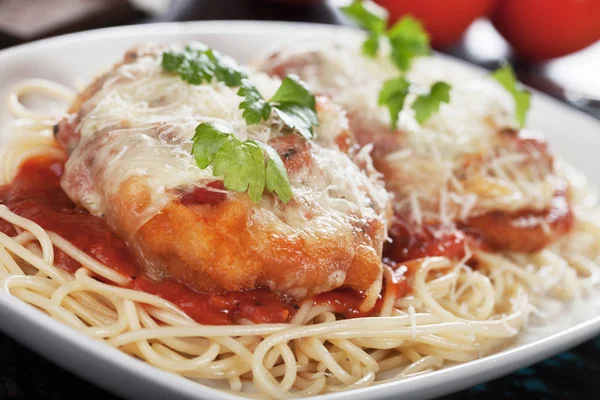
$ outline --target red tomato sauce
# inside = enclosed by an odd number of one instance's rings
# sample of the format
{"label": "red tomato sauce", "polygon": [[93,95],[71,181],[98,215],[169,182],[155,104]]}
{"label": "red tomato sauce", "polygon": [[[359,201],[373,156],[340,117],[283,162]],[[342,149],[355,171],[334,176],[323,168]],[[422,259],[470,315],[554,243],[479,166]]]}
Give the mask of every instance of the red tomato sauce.
{"label": "red tomato sauce", "polygon": [[407,281],[405,273],[409,270],[398,265],[392,274],[392,280],[384,280],[383,289],[378,298],[374,307],[367,312],[363,312],[359,311],[360,306],[363,301],[365,296],[361,293],[347,288],[342,288],[319,294],[315,296],[315,303],[330,306],[333,311],[341,315],[345,318],[351,318],[375,316],[380,314],[383,303],[383,299],[387,293],[392,293],[397,298],[402,297],[410,293],[411,288]]}
{"label": "red tomato sauce", "polygon": [[207,184],[207,187],[200,187],[196,188],[191,192],[183,195],[180,200],[182,204],[186,205],[199,204],[204,204],[215,205],[220,203],[226,199],[227,195],[224,191],[223,181],[213,181]]}
{"label": "red tomato sauce", "polygon": [[177,305],[190,317],[201,324],[216,325],[228,325],[244,319],[259,323],[278,323],[289,322],[295,311],[294,306],[267,289],[260,289],[238,292],[232,292],[219,295],[210,295],[197,292],[187,286],[172,280],[155,281],[143,275],[132,282],[131,288],[156,295]]}
{"label": "red tomato sauce", "polygon": [[[46,158],[36,158],[27,161],[21,167],[13,182],[0,188],[0,203],[4,204],[13,212],[25,218],[32,220],[44,228],[58,234],[86,253],[124,275],[134,278],[138,273],[138,268],[125,243],[112,233],[103,220],[75,207],[60,186],[60,177],[63,171],[63,162]],[[59,250],[55,248],[56,263],[69,272],[75,272],[81,265]],[[2,220],[1,231],[9,235],[16,234],[12,225]]]}
{"label": "red tomato sauce", "polygon": [[465,250],[468,239],[462,231],[456,230],[445,232],[441,234],[435,234],[437,226],[428,226],[426,225],[419,229],[412,229],[410,224],[406,223],[402,220],[397,218],[393,224],[390,233],[392,239],[392,243],[386,243],[384,250],[384,256],[397,263],[427,257],[442,256],[455,260],[459,260],[465,256]]}
{"label": "red tomato sauce", "polygon": [[[0,203],[5,205],[16,214],[34,221],[44,229],[55,232],[95,259],[131,279],[127,287],[156,295],[175,304],[197,322],[209,325],[222,325],[235,324],[242,320],[249,320],[256,323],[278,323],[289,322],[297,308],[292,301],[266,289],[258,289],[214,295],[198,293],[183,283],[170,279],[155,281],[146,275],[129,250],[125,242],[115,235],[103,219],[92,215],[75,205],[61,188],[60,179],[64,169],[64,162],[39,156],[26,161],[21,167],[13,182],[0,188]],[[356,317],[376,314],[381,306],[381,298],[375,308],[368,313],[360,313],[358,309],[364,294],[347,289],[340,289],[317,296],[316,302],[331,304],[335,311],[347,317]],[[82,265],[55,247],[55,263],[61,268],[73,273]],[[192,195],[191,202],[211,203],[221,200],[212,192],[199,192]],[[409,290],[407,282],[402,278],[386,285],[385,290],[395,290],[399,296]],[[0,218],[0,231],[12,237],[17,233],[12,225]]]}

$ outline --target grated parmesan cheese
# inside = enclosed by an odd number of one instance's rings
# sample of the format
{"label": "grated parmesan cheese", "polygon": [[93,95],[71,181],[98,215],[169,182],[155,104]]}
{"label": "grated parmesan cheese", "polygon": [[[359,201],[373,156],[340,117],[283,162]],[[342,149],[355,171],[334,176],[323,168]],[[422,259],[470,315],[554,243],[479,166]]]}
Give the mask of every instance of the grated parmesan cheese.
{"label": "grated parmesan cheese", "polygon": [[[133,233],[174,199],[175,193],[205,186],[207,182],[222,178],[214,177],[210,166],[203,170],[198,168],[191,154],[192,140],[197,125],[203,122],[217,122],[230,126],[240,140],[252,139],[263,142],[282,135],[282,123],[274,114],[266,121],[248,127],[239,107],[241,100],[236,90],[216,81],[200,85],[190,85],[175,75],[162,72],[160,52],[140,56],[131,63],[120,65],[109,73],[101,89],[81,106],[79,130],[82,138],[67,162],[63,187],[73,200],[95,215],[105,216],[111,225],[119,227],[120,222],[111,215],[110,206],[125,182],[141,178],[150,196],[149,204],[128,217],[133,225],[126,230]],[[313,165],[310,171],[290,175],[295,205],[283,207],[271,196],[264,196],[255,207],[255,222],[259,224],[276,221],[283,234],[308,236],[327,222],[349,230],[348,218],[379,219],[385,224],[389,196],[375,171],[366,172],[357,166],[348,155],[340,151],[335,144],[336,137],[349,129],[343,109],[330,103],[318,108],[320,126],[315,127],[315,140],[310,142]],[[248,68],[247,73],[265,98],[271,98],[281,81]]]}
{"label": "grated parmesan cheese", "polygon": [[[437,221],[445,225],[452,225],[455,221],[497,210],[512,212],[524,208],[538,210],[548,208],[554,195],[554,188],[549,178],[555,173],[538,148],[530,144],[520,148],[500,131],[508,129],[517,131],[513,99],[497,82],[481,72],[439,57],[421,57],[415,60],[406,78],[421,92],[437,81],[445,81],[452,85],[450,103],[441,105],[440,110],[422,126],[417,123],[411,105],[419,93],[410,93],[399,116],[398,129],[394,132],[389,130],[390,118],[387,109],[378,105],[378,93],[385,81],[398,76],[398,71],[389,59],[389,48],[384,47],[376,58],[363,57],[360,48],[361,41],[351,37],[349,41],[311,42],[288,45],[277,50],[257,63],[267,73],[284,69],[286,73],[296,73],[316,90],[328,95],[348,112],[351,127],[360,143],[375,143],[374,155],[379,169],[384,173],[387,186],[396,195],[396,210],[420,224],[424,219]],[[520,139],[540,138],[526,131],[518,133]]]}

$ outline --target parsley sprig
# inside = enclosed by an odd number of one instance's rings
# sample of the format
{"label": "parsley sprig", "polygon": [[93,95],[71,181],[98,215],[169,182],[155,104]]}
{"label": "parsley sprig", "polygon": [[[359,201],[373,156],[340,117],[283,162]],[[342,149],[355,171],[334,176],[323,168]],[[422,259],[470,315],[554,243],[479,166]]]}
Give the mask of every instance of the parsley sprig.
{"label": "parsley sprig", "polygon": [[413,59],[418,56],[427,55],[431,53],[429,37],[419,20],[409,16],[402,17],[391,29],[387,30],[388,20],[388,14],[386,10],[373,2],[356,0],[348,6],[340,8],[345,14],[362,28],[370,33],[363,45],[362,49],[365,56],[374,57],[378,54],[381,39],[389,41],[391,49],[391,58],[395,65],[402,71],[408,71]]}
{"label": "parsley sprig", "polygon": [[272,110],[271,105],[265,101],[253,83],[253,82],[246,78],[244,78],[237,93],[237,94],[245,99],[240,103],[239,108],[244,110],[242,115],[248,125],[252,125],[257,124],[264,120],[268,119]]}
{"label": "parsley sprig", "polygon": [[246,78],[246,74],[233,58],[222,54],[199,43],[194,43],[185,47],[184,51],[178,52],[164,52],[162,56],[162,68],[167,71],[179,74],[182,80],[194,85],[199,85],[211,82],[213,78],[231,87],[240,86],[243,78]]}
{"label": "parsley sprig", "polygon": [[395,130],[399,117],[399,112],[403,109],[405,100],[409,93],[410,89],[410,83],[402,76],[386,81],[380,91],[378,101],[379,105],[386,106],[389,110],[391,122],[391,128]]}
{"label": "parsley sprig", "polygon": [[319,122],[316,113],[316,101],[309,88],[298,76],[291,74],[286,77],[268,104],[274,109],[276,113],[287,126],[295,130],[308,140],[313,137],[312,126],[317,126]]}
{"label": "parsley sprig", "polygon": [[438,111],[442,103],[448,103],[450,100],[450,94],[451,86],[443,81],[438,81],[432,85],[429,92],[425,94],[419,95],[412,105],[415,112],[415,117],[418,123],[422,124],[429,119],[432,115]]}
{"label": "parsley sprig", "polygon": [[406,16],[398,21],[388,32],[388,36],[392,50],[391,57],[396,66],[402,71],[407,71],[410,67],[414,58],[420,56],[425,56],[431,54],[430,42],[428,34],[424,29],[420,21],[410,16]]}
{"label": "parsley sprig", "polygon": [[[388,23],[388,14],[386,10],[371,1],[364,1],[356,0],[348,6],[342,7],[342,11],[362,28],[368,31],[369,35],[362,47],[363,54],[369,57],[375,57],[378,52],[381,40],[387,40],[391,48],[390,56],[393,62],[402,73],[408,71],[414,58],[420,56],[427,55],[431,53],[428,35],[419,21],[410,16],[402,17],[391,29],[385,30]],[[530,106],[530,93],[520,85],[511,66],[507,64],[492,73],[491,77],[497,81],[510,93],[514,100],[516,119],[520,126],[524,126],[528,110]],[[412,105],[417,122],[422,125],[438,110],[442,103],[449,103],[449,92],[451,88],[446,82],[436,82],[430,89],[428,93],[420,95]],[[411,90],[411,84],[407,88],[402,77],[385,82],[379,97],[379,104],[389,108],[393,130],[396,126],[399,112],[403,107],[405,98]]]}
{"label": "parsley sprig", "polygon": [[265,101],[249,79],[243,79],[238,95],[243,96],[245,100],[240,104],[240,108],[244,109],[243,116],[249,125],[258,123],[262,120],[267,120],[272,110],[277,114],[283,123],[289,128],[296,131],[301,135],[307,139],[311,139],[313,136],[312,126],[318,126],[319,122],[316,112],[316,100],[305,83],[297,75],[291,74],[282,80],[282,83],[274,95],[269,101]]}
{"label": "parsley sprig", "polygon": [[[276,193],[283,203],[287,203],[292,197],[292,189],[286,169],[277,151],[267,144],[253,140],[240,141],[234,134],[230,127],[219,123],[211,122],[209,123],[202,123],[197,126],[193,140],[192,152],[199,168],[204,169],[213,164],[213,176],[222,176],[225,188],[239,192],[247,192],[251,200],[256,203],[260,200],[266,187],[268,191]],[[265,154],[267,159],[265,166]]]}
{"label": "parsley sprig", "polygon": [[[194,85],[210,83],[213,79],[230,87],[239,87],[237,95],[243,98],[239,105],[247,125],[253,125],[268,119],[272,112],[276,113],[286,127],[308,139],[313,138],[313,127],[318,125],[315,97],[305,83],[295,75],[287,76],[271,99],[266,101],[241,66],[233,59],[203,45],[198,43],[187,46],[183,51],[177,52],[168,51],[163,53],[162,68],[166,71],[177,74],[185,81]],[[193,141],[192,153],[199,168],[204,169],[212,164],[214,176],[223,176],[225,189],[241,192],[247,192],[252,201],[259,202],[266,187],[269,192],[274,192],[285,204],[292,198],[291,185],[284,164],[276,150],[264,143],[253,140],[240,141],[229,127],[219,123],[202,123],[197,126]]]}
{"label": "parsley sprig", "polygon": [[[290,75],[285,78],[271,99],[265,100],[247,74],[233,58],[224,55],[199,43],[195,43],[178,52],[170,51],[163,53],[162,68],[166,71],[177,74],[185,81],[193,85],[200,85],[215,80],[231,87],[239,87],[237,95],[243,98],[238,107],[243,111],[242,116],[248,125],[254,125],[267,120],[274,111],[286,127],[308,139],[313,138],[313,126],[320,124],[317,115],[315,98],[306,84],[295,75]],[[204,169],[211,165],[215,176],[222,176],[225,188],[239,192],[247,192],[251,200],[256,203],[260,200],[266,187],[268,191],[276,194],[285,204],[292,198],[292,187],[284,164],[276,150],[267,144],[254,140],[239,141],[229,126],[216,123],[202,123],[196,127],[196,133],[193,138],[192,154],[199,168]]]}
{"label": "parsley sprig", "polygon": [[253,82],[249,79],[247,74],[235,60],[201,44],[194,44],[187,46],[182,52],[164,52],[162,60],[162,68],[167,71],[178,74],[183,80],[191,84],[198,85],[210,82],[214,79],[225,84],[230,87],[239,87],[237,94],[244,99],[238,107],[243,110],[243,116],[249,126],[268,119],[272,111],[276,113],[285,125],[308,139],[313,137],[313,126],[318,126],[318,120],[316,112],[316,101],[306,84],[295,75],[290,75],[284,79],[274,96],[268,102],[264,99]]}
{"label": "parsley sprig", "polygon": [[525,124],[526,117],[531,101],[531,94],[528,90],[524,89],[517,79],[514,71],[510,64],[506,64],[494,71],[491,75],[504,89],[510,93],[514,100],[515,104],[515,113],[517,121],[522,128]]}
{"label": "parsley sprig", "polygon": [[[399,20],[391,29],[387,30],[388,14],[386,10],[371,1],[355,1],[348,6],[342,8],[343,12],[361,27],[369,32],[369,36],[362,45],[363,54],[371,58],[377,55],[381,40],[387,40],[391,49],[390,57],[395,66],[400,70],[400,76],[389,80],[385,82],[379,94],[379,105],[387,107],[389,111],[392,130],[396,129],[400,111],[403,109],[406,98],[410,92],[422,92],[420,88],[415,88],[405,77],[405,73],[409,70],[415,57],[431,54],[429,37],[422,25],[418,20],[410,16],[406,16]],[[444,82],[437,82],[424,94],[420,94],[412,105],[417,122],[422,125],[438,110],[442,103],[448,103],[450,99],[449,95],[450,85]]]}
{"label": "parsley sprig", "polygon": [[381,36],[385,36],[388,17],[387,11],[375,3],[371,2],[363,2],[355,1],[349,5],[341,8],[342,11],[362,28],[370,33],[362,48],[364,54],[370,57],[375,57],[379,49]]}

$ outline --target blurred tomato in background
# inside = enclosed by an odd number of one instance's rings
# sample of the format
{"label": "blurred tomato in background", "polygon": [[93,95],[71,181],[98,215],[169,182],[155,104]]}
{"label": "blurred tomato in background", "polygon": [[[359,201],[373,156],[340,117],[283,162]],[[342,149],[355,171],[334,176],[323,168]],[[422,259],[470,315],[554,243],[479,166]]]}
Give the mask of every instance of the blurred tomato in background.
{"label": "blurred tomato in background", "polygon": [[535,61],[562,56],[582,49],[600,40],[600,0],[373,0],[388,10],[391,24],[403,16],[409,14],[421,20],[431,37],[433,47],[443,49],[458,41],[473,21],[480,17],[489,16],[496,28],[522,58]]}
{"label": "blurred tomato in background", "polygon": [[600,39],[600,0],[496,0],[496,5],[492,17],[493,24],[521,57],[531,60],[537,60],[558,57],[583,49]]}
{"label": "blurred tomato in background", "polygon": [[494,4],[494,0],[375,0],[375,2],[387,9],[390,15],[390,23],[392,23],[404,15],[409,14],[421,20],[431,37],[432,45],[437,48],[443,48],[448,46],[457,41],[475,19],[488,14]]}

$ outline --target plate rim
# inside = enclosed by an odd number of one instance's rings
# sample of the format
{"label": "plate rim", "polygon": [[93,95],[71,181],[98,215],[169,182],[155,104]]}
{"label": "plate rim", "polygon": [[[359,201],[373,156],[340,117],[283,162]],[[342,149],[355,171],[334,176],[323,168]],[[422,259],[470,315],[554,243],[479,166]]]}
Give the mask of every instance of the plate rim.
{"label": "plate rim", "polygon": [[[600,332],[600,315],[543,338],[475,360],[418,376],[345,392],[315,396],[319,399],[340,399],[344,397],[363,399],[404,395],[410,398],[417,396],[421,398],[450,393],[470,386],[477,383],[490,380],[522,367],[530,365],[584,341]],[[208,398],[237,399],[241,397],[197,383],[159,369],[123,353],[103,343],[88,337],[10,295],[3,285],[0,289],[0,316],[3,321],[20,320],[18,325],[36,329],[46,335],[50,334],[53,342],[74,346],[74,351],[114,367],[125,375],[132,375],[147,385],[146,395],[160,394],[160,389],[168,389],[169,393],[188,399]],[[279,21],[219,20],[145,24],[97,29],[52,37],[0,50],[0,62],[43,47],[61,47],[70,43],[140,36],[147,41],[152,36],[220,33],[226,28],[228,34],[237,34],[257,32],[275,32],[281,29],[299,29],[314,36],[328,32],[360,32],[356,28],[318,23],[286,22]],[[21,336],[18,329],[2,325],[0,329],[16,340],[77,375],[115,393],[132,397],[141,392],[134,387],[123,385],[119,379],[109,382],[94,374],[94,368],[77,368],[68,358],[62,359],[53,354],[52,349],[41,341],[34,343],[28,335]],[[549,103],[574,117],[592,122],[600,128],[600,121],[574,107],[533,89],[534,98],[545,103]],[[465,61],[449,57],[455,61],[472,68],[483,69]],[[446,389],[438,390],[442,384]]]}

